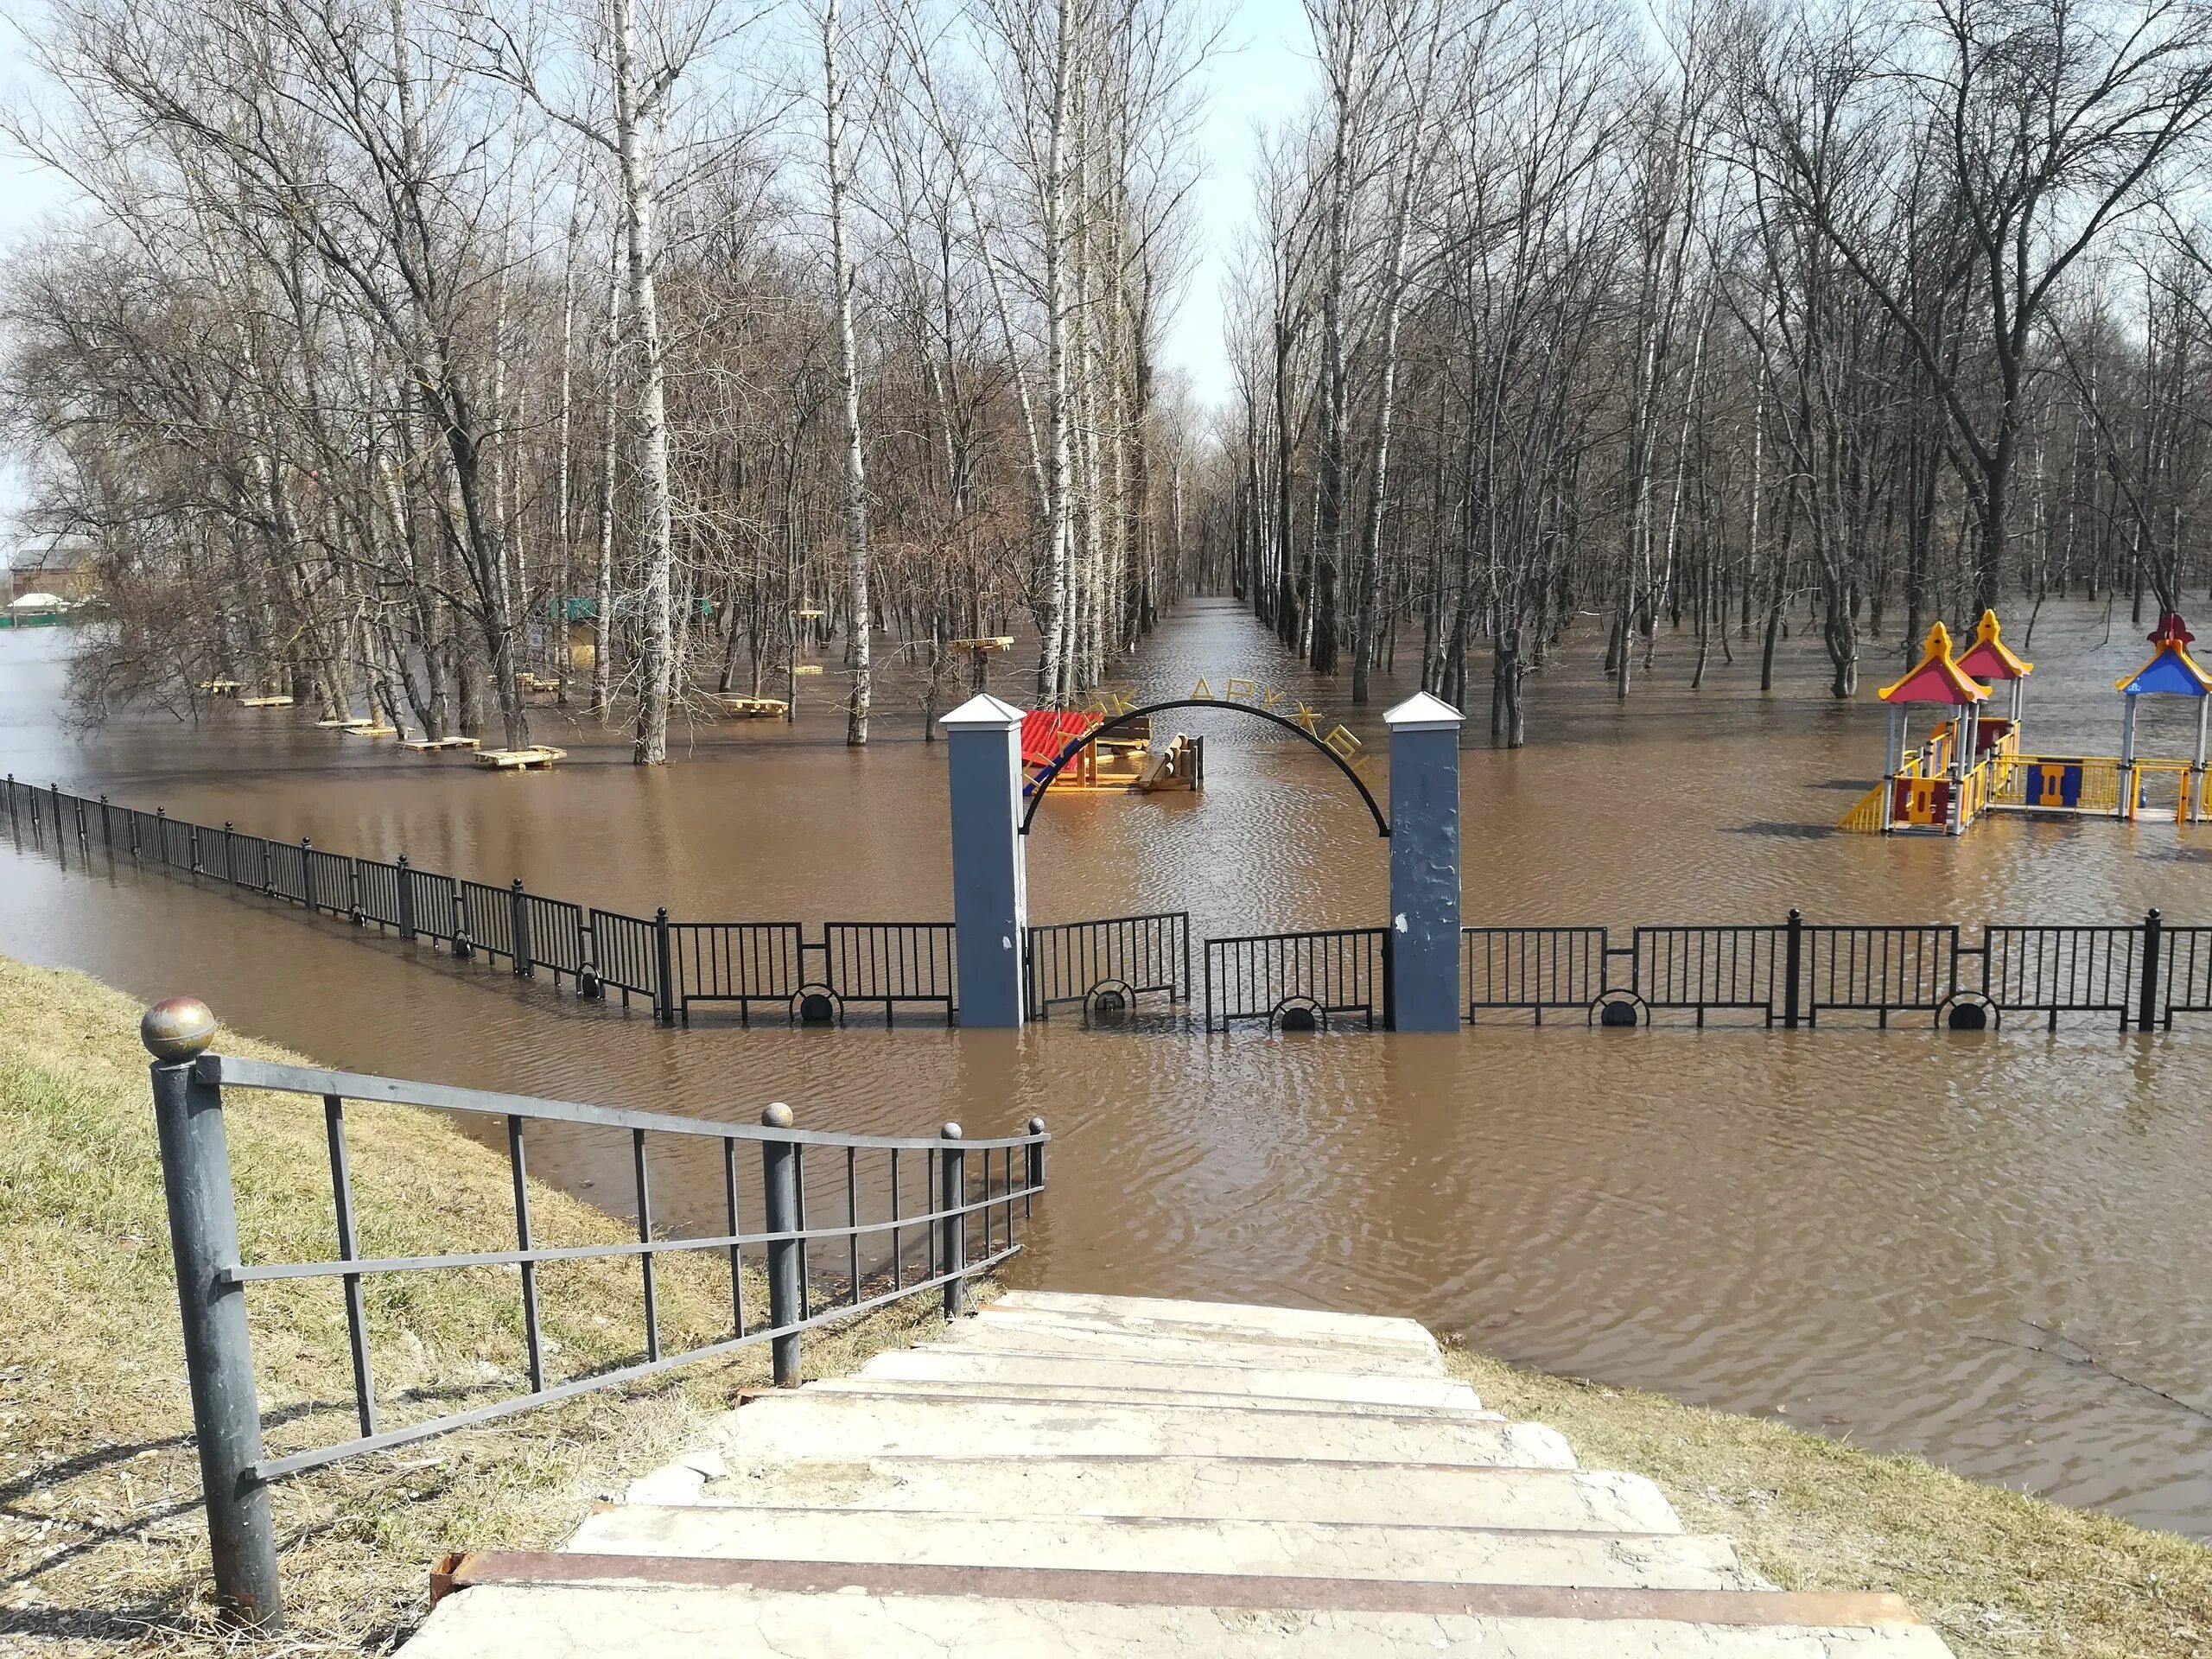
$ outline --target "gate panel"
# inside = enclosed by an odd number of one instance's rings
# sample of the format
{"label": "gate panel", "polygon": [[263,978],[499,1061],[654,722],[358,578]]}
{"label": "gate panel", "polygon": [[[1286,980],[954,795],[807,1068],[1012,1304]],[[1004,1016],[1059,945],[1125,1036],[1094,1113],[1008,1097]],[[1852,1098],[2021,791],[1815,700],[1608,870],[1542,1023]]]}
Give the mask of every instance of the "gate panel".
{"label": "gate panel", "polygon": [[1027,942],[1027,1001],[1033,1017],[1045,1018],[1055,1004],[1084,1003],[1102,985],[1126,986],[1133,995],[1165,994],[1172,1002],[1188,999],[1190,963],[1187,911],[1030,926]]}
{"label": "gate panel", "polygon": [[1326,1014],[1357,1014],[1371,1030],[1380,1016],[1386,1024],[1389,1014],[1386,931],[1379,929],[1325,931],[1210,939],[1205,944],[1206,1029],[1225,1031],[1236,1020],[1276,1020],[1287,1007],[1309,1006]]}

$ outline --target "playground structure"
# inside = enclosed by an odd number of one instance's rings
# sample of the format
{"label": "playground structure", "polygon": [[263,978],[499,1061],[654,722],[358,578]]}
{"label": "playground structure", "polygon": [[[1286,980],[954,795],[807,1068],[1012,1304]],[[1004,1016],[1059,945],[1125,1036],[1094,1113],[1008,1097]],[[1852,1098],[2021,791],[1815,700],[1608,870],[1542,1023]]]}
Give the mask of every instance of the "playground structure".
{"label": "playground structure", "polygon": [[[2193,639],[2179,614],[2166,613],[2149,638],[2154,654],[2117,686],[2124,704],[2118,755],[2054,755],[2021,751],[2024,682],[2034,668],[2005,646],[1995,613],[1984,611],[1973,645],[1955,660],[1948,632],[1940,620],[1929,632],[1921,659],[1905,676],[1878,693],[1891,711],[1884,777],[1838,825],[1851,833],[1961,835],[1991,812],[2014,811],[2185,823],[2212,817],[2207,785],[2208,716],[2212,716],[2212,680],[2186,650]],[[2145,696],[2182,696],[2197,699],[2196,736],[2193,758],[2142,757],[2136,753],[2137,698]],[[1948,711],[1910,752],[1908,711],[1917,705]],[[1984,714],[1999,683],[2011,687],[2003,716]],[[2171,806],[2145,800],[2170,783]]]}
{"label": "playground structure", "polygon": [[[1040,777],[1059,765],[1052,786],[1065,790],[1131,792],[1196,791],[1204,788],[1204,740],[1177,732],[1166,744],[1154,747],[1150,720],[1129,722],[1093,737],[1107,721],[1104,715],[1091,711],[1030,710],[1023,715],[1020,734],[1024,796],[1033,791]],[[1083,742],[1071,759],[1062,760],[1071,743]]]}

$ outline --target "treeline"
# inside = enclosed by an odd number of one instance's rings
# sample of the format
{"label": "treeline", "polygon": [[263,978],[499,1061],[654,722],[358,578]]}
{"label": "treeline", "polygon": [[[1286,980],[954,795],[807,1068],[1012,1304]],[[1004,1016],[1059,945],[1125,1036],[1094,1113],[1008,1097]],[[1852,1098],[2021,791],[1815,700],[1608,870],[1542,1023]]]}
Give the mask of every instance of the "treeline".
{"label": "treeline", "polygon": [[1578,613],[1603,619],[1608,672],[1625,698],[1665,630],[1694,629],[1698,678],[1716,651],[1758,650],[1769,687],[1784,619],[1808,614],[1826,645],[1834,696],[1853,696],[1870,639],[1907,651],[1931,621],[2005,606],[2018,638],[2045,599],[2080,594],[2168,610],[2209,573],[2201,540],[2212,404],[2212,238],[2197,189],[2212,105],[2212,11],[2169,0],[1886,0],[1802,7],[1752,0],[1687,0],[1657,18],[1598,0],[1307,0],[1325,92],[1311,118],[1274,136],[1255,186],[1257,219],[1235,308],[1238,397],[1192,526],[1191,580],[1242,596],[1319,671],[1347,670],[1355,698],[1402,632],[1427,687],[1465,707],[1471,664],[1487,654],[1493,735],[1520,743],[1523,683]]}
{"label": "treeline", "polygon": [[[52,0],[35,27],[35,101],[11,112],[12,137],[74,181],[83,201],[0,270],[0,410],[35,467],[25,535],[87,554],[112,613],[77,666],[87,703],[189,707],[203,681],[232,679],[437,736],[482,729],[524,743],[533,676],[605,718],[633,709],[639,761],[666,760],[671,715],[707,689],[785,695],[811,683],[842,703],[850,742],[866,741],[880,683],[915,689],[925,721],[983,660],[952,640],[1035,632],[1037,697],[1064,702],[1098,679],[1176,594],[1192,421],[1155,350],[1181,250],[1196,41],[1177,0],[809,0],[764,12],[733,0]],[[800,654],[842,644],[843,665],[818,682],[790,674]]]}

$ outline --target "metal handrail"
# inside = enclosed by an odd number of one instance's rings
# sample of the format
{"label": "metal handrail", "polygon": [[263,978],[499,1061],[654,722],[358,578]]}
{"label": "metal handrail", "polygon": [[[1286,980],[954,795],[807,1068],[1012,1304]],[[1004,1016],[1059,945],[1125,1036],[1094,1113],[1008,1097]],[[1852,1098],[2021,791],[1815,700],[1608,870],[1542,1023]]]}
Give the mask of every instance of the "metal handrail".
{"label": "metal handrail", "polygon": [[[785,1105],[770,1105],[758,1123],[722,1122],[211,1053],[215,1021],[202,1004],[181,997],[148,1009],[141,1031],[153,1059],[151,1084],[219,1599],[237,1619],[268,1626],[282,1617],[267,1487],[289,1476],[766,1343],[778,1387],[798,1383],[802,1333],[923,1293],[939,1292],[948,1317],[965,1311],[967,1281],[1015,1255],[1015,1205],[1026,1219],[1045,1185],[1046,1123],[1033,1116],[1022,1134],[969,1141],[953,1122],[931,1137],[838,1134],[797,1128]],[[359,1254],[343,1109],[348,1099],[504,1118],[515,1208],[515,1249],[374,1258]],[[370,1274],[489,1267],[518,1268],[530,1388],[510,1397],[396,1427],[379,1424],[362,1283]],[[248,1263],[242,1259],[223,1110],[225,1085],[321,1098],[339,1254],[313,1262]],[[250,1283],[313,1278],[342,1281],[359,1434],[342,1441],[276,1457],[265,1456],[244,1294]],[[534,1246],[524,1126],[533,1122],[626,1130],[632,1140],[639,1236],[635,1243]],[[536,1273],[547,1263],[627,1257],[639,1262],[645,1358],[563,1382],[547,1381]],[[655,1239],[646,1146],[649,1133],[721,1141],[726,1226],[710,1237]],[[730,1334],[675,1354],[662,1353],[655,1265],[659,1255],[712,1249],[728,1253]],[[843,1155],[845,1215],[809,1224],[803,1160],[809,1148]],[[741,1227],[735,1149],[741,1141],[760,1147],[763,1228]],[[818,1300],[810,1287],[809,1246],[842,1244],[848,1278],[842,1294]],[[888,1158],[888,1217],[862,1217],[858,1162],[863,1153]],[[744,1281],[747,1248],[762,1251],[770,1305],[749,1326]],[[922,1210],[902,1213],[899,1157],[921,1153],[929,1197]],[[889,1288],[870,1290],[862,1270],[861,1240],[889,1234]],[[925,1273],[909,1280],[905,1235],[918,1231],[929,1248]],[[981,1217],[981,1252],[969,1255],[971,1217]],[[970,1178],[969,1154],[981,1159],[981,1190]]]}

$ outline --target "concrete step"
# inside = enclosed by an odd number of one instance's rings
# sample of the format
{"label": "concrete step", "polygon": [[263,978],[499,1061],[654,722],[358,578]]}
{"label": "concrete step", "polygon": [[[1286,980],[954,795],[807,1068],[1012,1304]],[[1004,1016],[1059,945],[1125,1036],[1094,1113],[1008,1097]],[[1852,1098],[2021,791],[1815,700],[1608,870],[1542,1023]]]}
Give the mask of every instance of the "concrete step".
{"label": "concrete step", "polygon": [[836,1457],[790,1461],[742,1452],[718,1460],[697,1492],[702,1503],[782,1508],[917,1510],[1007,1516],[1115,1516],[1202,1520],[1290,1520],[1380,1525],[1408,1523],[1506,1529],[1679,1534],[1681,1525],[1665,1497],[1649,1479],[1623,1472],[1211,1457],[1131,1458],[982,1455],[949,1457]]}
{"label": "concrete step", "polygon": [[953,1410],[942,1402],[806,1391],[757,1399],[715,1425],[725,1456],[794,1458],[971,1455],[983,1446],[1002,1455],[1280,1457],[1316,1461],[1359,1461],[1571,1468],[1574,1455],[1558,1431],[1533,1424],[1194,1406],[1126,1407],[976,1401]]}
{"label": "concrete step", "polygon": [[1095,1358],[1081,1356],[999,1352],[985,1349],[955,1350],[932,1344],[880,1353],[867,1363],[861,1376],[918,1381],[989,1382],[1023,1386],[1116,1386],[1146,1389],[1185,1389],[1205,1395],[1338,1402],[1387,1406],[1480,1408],[1480,1399],[1468,1384],[1453,1379],[1313,1370],[1274,1370],[1240,1365],[1191,1363],[1172,1359]]}
{"label": "concrete step", "polygon": [[1440,1356],[1404,1345],[1361,1347],[1351,1351],[1331,1344],[1286,1345],[1224,1342],[1198,1337],[1135,1333],[1044,1321],[1029,1323],[980,1316],[954,1322],[935,1344],[949,1351],[1019,1353],[1108,1361],[1124,1359],[1234,1366],[1274,1371],[1319,1371],[1449,1379]]}
{"label": "concrete step", "polygon": [[1737,1623],[1685,1617],[1699,1609],[1746,1618],[1759,1602],[1766,1617],[1796,1610],[1815,1617],[1874,1600],[1719,1592],[1601,1592],[1501,1586],[1489,1592],[1442,1586],[1466,1611],[1435,1611],[1408,1586],[1367,1586],[1402,1605],[1382,1609],[1279,1609],[1235,1603],[1134,1605],[1038,1595],[979,1598],[955,1569],[919,1568],[939,1586],[936,1593],[881,1593],[853,1583],[849,1568],[778,1573],[755,1570],[753,1586],[678,1589],[488,1582],[448,1595],[407,1649],[411,1659],[583,1659],[651,1655],[655,1659],[944,1659],[945,1655],[1083,1655],[1090,1659],[1157,1659],[1163,1654],[1206,1655],[1222,1659],[1433,1659],[1438,1652],[1467,1652],[1488,1659],[1942,1659],[1947,1650],[1931,1631],[1911,1623]]}
{"label": "concrete step", "polygon": [[1414,1327],[1413,1336],[1389,1329],[1394,1322],[1378,1321],[1384,1330],[1358,1334],[1334,1332],[1299,1332],[1116,1314],[1099,1314],[1002,1306],[993,1302],[974,1315],[974,1324],[1106,1336],[1200,1342],[1232,1353],[1250,1350],[1284,1349],[1364,1360],[1378,1356],[1426,1361],[1441,1370],[1440,1351],[1433,1338]]}
{"label": "concrete step", "polygon": [[1201,1333],[1238,1331],[1262,1339],[1300,1343],[1312,1338],[1336,1337],[1357,1341],[1400,1341],[1433,1350],[1434,1339],[1427,1328],[1413,1319],[1297,1308],[1139,1297],[1024,1290],[1007,1292],[988,1306],[999,1310],[1142,1321],[1149,1324],[1194,1327]]}
{"label": "concrete step", "polygon": [[1741,1568],[1728,1540],[1702,1535],[1491,1530],[1412,1525],[1363,1525],[1301,1521],[1194,1520],[1087,1516],[990,1516],[913,1511],[664,1507],[628,1504],[594,1514],[563,1548],[571,1553],[865,1563],[894,1561],[957,1567],[1071,1567],[1114,1572],[1198,1573],[1691,1589],[1759,1588],[1759,1580]]}
{"label": "concrete step", "polygon": [[951,1402],[987,1400],[1027,1401],[1043,1403],[1197,1407],[1360,1416],[1382,1411],[1393,1417],[1452,1421],[1505,1421],[1501,1414],[1462,1403],[1440,1406],[1394,1404],[1379,1407],[1372,1402],[1217,1393],[1194,1389],[1152,1389],[1102,1384],[1019,1383],[991,1379],[961,1380],[907,1379],[864,1375],[809,1383],[809,1392],[934,1399]]}

